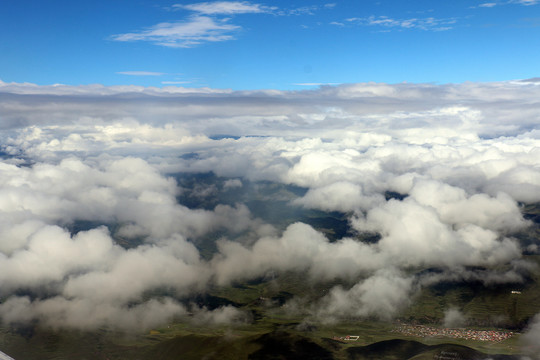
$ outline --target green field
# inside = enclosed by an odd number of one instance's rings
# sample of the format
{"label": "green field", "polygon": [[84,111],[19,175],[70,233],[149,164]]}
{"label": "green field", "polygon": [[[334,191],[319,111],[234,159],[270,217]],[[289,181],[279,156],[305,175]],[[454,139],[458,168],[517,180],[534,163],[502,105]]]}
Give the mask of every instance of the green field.
{"label": "green field", "polygon": [[[395,322],[382,322],[375,319],[351,319],[332,324],[319,323],[305,314],[299,313],[290,314],[283,305],[294,296],[314,299],[330,284],[313,286],[303,281],[300,274],[286,273],[273,279],[213,289],[207,300],[215,305],[233,303],[240,308],[253,314],[251,321],[233,326],[197,324],[184,319],[163,326],[142,334],[123,334],[105,329],[90,333],[75,331],[45,329],[38,326],[6,327],[1,330],[0,349],[16,359],[371,359],[432,359],[439,353],[447,352],[460,353],[463,359],[474,359],[483,354],[509,355],[499,359],[511,359],[520,352],[519,335],[499,343],[447,338],[423,338],[406,336],[392,331],[399,325],[396,321],[424,323],[440,326],[444,308],[449,304],[463,306],[469,318],[478,321],[488,318],[494,314],[506,314],[513,303],[512,296],[506,294],[506,290],[497,294],[494,289],[471,289],[465,285],[455,286],[444,291],[437,287],[427,288],[418,295],[412,305],[404,310]],[[539,302],[529,302],[540,294],[539,283],[535,281],[523,290],[518,301],[518,317],[525,317],[540,311]],[[348,335],[360,336],[357,341],[348,341],[333,340]],[[496,329],[491,326],[471,326],[477,329]],[[539,257],[531,257],[535,261],[540,261]]]}

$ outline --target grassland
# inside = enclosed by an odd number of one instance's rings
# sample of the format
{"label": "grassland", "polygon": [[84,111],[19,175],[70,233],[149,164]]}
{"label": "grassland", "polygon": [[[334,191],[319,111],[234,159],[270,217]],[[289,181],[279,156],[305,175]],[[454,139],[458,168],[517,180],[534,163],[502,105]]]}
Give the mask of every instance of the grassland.
{"label": "grassland", "polygon": [[[497,313],[505,314],[513,303],[512,297],[506,294],[506,289],[497,294],[493,289],[480,290],[462,284],[445,290],[435,287],[426,289],[414,299],[413,304],[402,312],[400,317],[392,322],[384,322],[373,319],[346,319],[337,323],[321,323],[300,312],[288,312],[284,306],[293,296],[314,299],[334,283],[320,284],[315,286],[303,281],[300,274],[286,273],[273,278],[212,289],[211,296],[216,305],[233,303],[240,308],[253,314],[251,321],[234,325],[213,325],[197,323],[183,319],[143,333],[128,335],[105,329],[93,332],[84,332],[46,329],[35,326],[2,328],[0,332],[0,349],[16,359],[214,359],[433,359],[443,352],[460,354],[462,359],[475,359],[488,354],[495,359],[512,359],[520,353],[519,335],[499,343],[445,338],[428,338],[412,337],[393,332],[399,322],[429,323],[435,326],[441,326],[444,308],[449,304],[459,305],[465,308],[470,319],[483,319]],[[518,303],[519,316],[526,317],[531,313],[540,312],[537,303],[527,303],[540,295],[540,291],[535,278],[528,287],[524,288]],[[346,335],[360,336],[357,341],[335,340]],[[495,326],[472,326],[478,329],[495,329]],[[531,257],[535,261],[540,261],[539,257]]]}

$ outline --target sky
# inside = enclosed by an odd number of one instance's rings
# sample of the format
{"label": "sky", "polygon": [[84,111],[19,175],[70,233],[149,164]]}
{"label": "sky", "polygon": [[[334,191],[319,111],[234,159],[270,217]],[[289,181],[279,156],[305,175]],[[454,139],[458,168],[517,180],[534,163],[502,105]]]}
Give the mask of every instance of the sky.
{"label": "sky", "polygon": [[540,60],[540,2],[535,0],[451,1],[439,0],[404,2],[400,0],[360,1],[232,1],[214,2],[126,0],[110,1],[22,0],[3,1],[0,7],[0,81],[21,83],[82,85],[86,84],[201,87],[241,90],[264,89],[297,90],[318,85],[365,82],[461,83],[467,81],[499,81],[537,77]]}

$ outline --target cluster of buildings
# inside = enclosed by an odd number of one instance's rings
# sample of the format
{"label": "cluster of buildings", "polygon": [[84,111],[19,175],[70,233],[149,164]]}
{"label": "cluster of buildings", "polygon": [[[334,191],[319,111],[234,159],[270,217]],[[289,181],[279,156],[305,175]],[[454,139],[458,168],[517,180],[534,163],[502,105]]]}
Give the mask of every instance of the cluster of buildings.
{"label": "cluster of buildings", "polygon": [[418,325],[401,325],[392,332],[400,333],[408,336],[423,337],[441,337],[463,339],[481,341],[500,342],[506,340],[515,334],[510,331],[486,330],[480,330],[449,328],[441,328]]}
{"label": "cluster of buildings", "polygon": [[334,340],[343,341],[357,341],[359,338],[359,336],[355,335],[347,335],[345,336],[334,336],[333,338]]}

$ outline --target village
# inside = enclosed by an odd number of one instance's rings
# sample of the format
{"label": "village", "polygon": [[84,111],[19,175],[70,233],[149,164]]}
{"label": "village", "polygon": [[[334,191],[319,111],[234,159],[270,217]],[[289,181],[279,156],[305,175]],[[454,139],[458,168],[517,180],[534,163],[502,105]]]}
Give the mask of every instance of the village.
{"label": "village", "polygon": [[515,333],[510,331],[494,330],[477,330],[462,328],[442,328],[419,325],[410,325],[404,324],[393,330],[391,332],[399,333],[408,336],[427,338],[432,337],[440,337],[471,340],[495,342],[500,342],[512,337]]}

